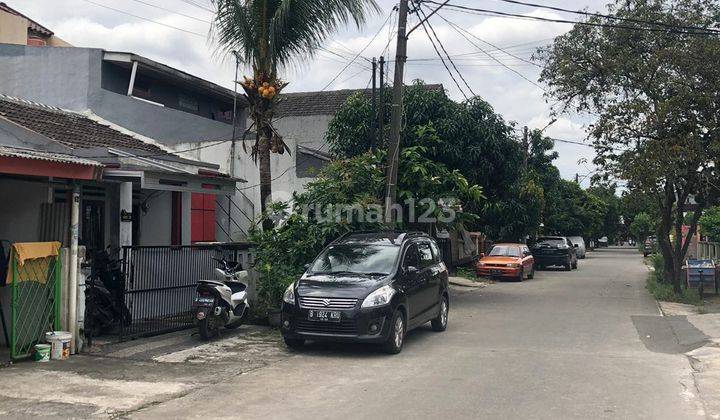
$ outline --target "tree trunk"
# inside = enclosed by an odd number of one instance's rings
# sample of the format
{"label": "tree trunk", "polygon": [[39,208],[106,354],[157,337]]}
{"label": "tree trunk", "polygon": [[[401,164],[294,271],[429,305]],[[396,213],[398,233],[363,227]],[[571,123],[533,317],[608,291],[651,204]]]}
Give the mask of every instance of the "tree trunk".
{"label": "tree trunk", "polygon": [[672,249],[672,245],[669,238],[672,227],[672,209],[674,202],[674,190],[668,182],[665,187],[664,196],[660,201],[661,219],[658,225],[657,238],[660,249],[663,257],[664,269],[663,277],[665,282],[669,284],[674,284],[674,262]]}

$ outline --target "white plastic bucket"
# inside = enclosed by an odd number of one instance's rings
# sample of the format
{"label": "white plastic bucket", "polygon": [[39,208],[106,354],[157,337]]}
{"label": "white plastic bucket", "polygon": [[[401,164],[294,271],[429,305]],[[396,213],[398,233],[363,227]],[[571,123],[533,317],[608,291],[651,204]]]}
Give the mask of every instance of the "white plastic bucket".
{"label": "white plastic bucket", "polygon": [[64,360],[70,357],[70,342],[72,338],[72,334],[64,331],[54,331],[45,333],[46,340],[51,346],[51,351],[50,355],[52,360]]}

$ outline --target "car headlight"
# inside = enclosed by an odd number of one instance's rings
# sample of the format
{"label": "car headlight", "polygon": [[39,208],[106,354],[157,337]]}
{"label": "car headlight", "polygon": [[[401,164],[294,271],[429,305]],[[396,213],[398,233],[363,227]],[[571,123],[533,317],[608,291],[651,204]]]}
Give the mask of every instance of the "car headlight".
{"label": "car headlight", "polygon": [[507,263],[506,266],[509,267],[516,268],[520,266],[520,264],[516,263]]}
{"label": "car headlight", "polygon": [[478,266],[482,267],[483,266],[486,264],[483,262],[478,262]]}
{"label": "car headlight", "polygon": [[368,295],[364,300],[361,306],[363,308],[380,306],[384,305],[389,304],[391,299],[396,292],[389,284],[385,286],[381,287]]}
{"label": "car headlight", "polygon": [[291,283],[286,289],[283,296],[283,301],[286,303],[293,305],[295,304],[294,285],[294,283]]}

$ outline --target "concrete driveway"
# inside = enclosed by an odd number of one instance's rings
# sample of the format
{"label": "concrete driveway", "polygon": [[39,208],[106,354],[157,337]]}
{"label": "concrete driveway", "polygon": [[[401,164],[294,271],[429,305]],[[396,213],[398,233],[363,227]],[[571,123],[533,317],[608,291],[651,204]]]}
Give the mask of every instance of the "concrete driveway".
{"label": "concrete driveway", "polygon": [[388,356],[367,347],[351,345],[310,344],[302,351],[267,366],[196,389],[181,396],[126,414],[140,418],[281,418],[285,419],[476,418],[624,418],[675,419],[704,418],[706,414],[694,386],[690,366],[671,330],[664,325],[656,304],[644,288],[647,271],[636,249],[602,249],[580,261],[578,271],[539,271],[535,279],[519,283],[498,283],[482,289],[453,289],[449,329],[438,334],[425,327],[410,334],[400,355]]}

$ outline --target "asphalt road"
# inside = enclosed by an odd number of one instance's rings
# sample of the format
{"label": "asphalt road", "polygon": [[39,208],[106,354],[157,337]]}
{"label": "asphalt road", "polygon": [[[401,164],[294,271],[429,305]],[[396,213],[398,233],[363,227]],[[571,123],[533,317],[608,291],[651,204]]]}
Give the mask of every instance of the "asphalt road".
{"label": "asphalt road", "polygon": [[534,279],[519,283],[497,283],[483,289],[452,291],[449,329],[441,334],[424,327],[408,335],[403,352],[395,356],[384,355],[373,348],[351,345],[311,344],[298,354],[240,376],[192,392],[187,395],[132,413],[133,417],[164,417],[321,419],[516,418],[614,418],[683,419],[704,417],[694,388],[687,358],[671,349],[672,338],[653,321],[660,318],[657,305],[644,288],[647,271],[636,249],[606,249],[590,253],[576,271],[539,271]]}

